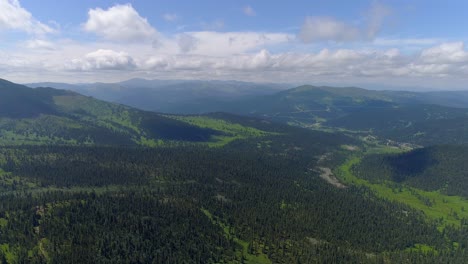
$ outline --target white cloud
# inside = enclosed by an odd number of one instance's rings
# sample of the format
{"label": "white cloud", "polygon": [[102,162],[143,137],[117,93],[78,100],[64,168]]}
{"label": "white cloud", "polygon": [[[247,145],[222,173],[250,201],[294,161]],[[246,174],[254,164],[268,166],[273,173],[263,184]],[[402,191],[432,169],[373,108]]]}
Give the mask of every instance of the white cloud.
{"label": "white cloud", "polygon": [[434,45],[441,42],[443,41],[441,39],[433,38],[405,38],[401,39],[391,38],[376,38],[373,42],[374,45],[385,46],[427,46]]}
{"label": "white cloud", "polygon": [[173,22],[178,20],[179,18],[180,17],[176,14],[172,13],[167,13],[163,15],[163,19],[169,22]]}
{"label": "white cloud", "polygon": [[[3,78],[21,78],[31,81],[49,80],[56,81],[114,81],[137,77],[147,78],[182,79],[231,79],[249,81],[322,83],[331,82],[347,85],[358,82],[388,83],[404,85],[420,80],[418,85],[434,86],[442,80],[450,84],[458,82],[459,87],[465,87],[468,71],[468,52],[463,42],[452,42],[434,45],[432,40],[417,39],[397,40],[376,39],[377,44],[371,43],[363,47],[347,46],[347,48],[322,48],[317,50],[320,46],[315,46],[313,51],[304,48],[309,46],[297,42],[294,35],[283,33],[200,31],[202,32],[189,32],[158,38],[157,48],[138,42],[125,43],[105,40],[94,43],[83,43],[65,39],[52,42],[44,38],[32,39],[21,44],[30,48],[16,51],[0,50],[0,68],[4,73]],[[420,46],[417,51],[408,52],[400,43],[409,43]],[[334,47],[345,47],[341,45]]]}
{"label": "white cloud", "polygon": [[[268,70],[282,72],[290,72],[300,70],[309,70],[314,74],[332,71],[338,73],[343,72],[343,68],[335,66],[343,66],[352,65],[358,63],[364,65],[366,57],[378,57],[374,54],[365,55],[367,53],[342,49],[334,51],[324,49],[317,53],[304,54],[298,53],[287,53],[271,54],[267,49],[263,49],[255,53],[224,57],[218,57],[202,55],[178,56],[160,56],[152,57],[147,60],[143,64],[149,67],[153,66],[157,68],[172,69],[190,69],[211,72],[211,70],[240,71],[245,71],[245,74],[252,74],[254,75],[260,71]],[[196,65],[201,65],[198,67],[193,67]]]}
{"label": "white cloud", "polygon": [[203,31],[195,32],[184,33],[197,39],[197,44],[193,51],[193,53],[204,55],[223,56],[230,54],[237,54],[249,52],[253,50],[256,50],[290,42],[295,37],[291,34],[279,33],[245,32],[225,32]]}
{"label": "white cloud", "polygon": [[98,70],[128,70],[135,69],[136,65],[134,59],[125,52],[117,52],[112,50],[102,49],[86,54],[85,59],[74,59],[66,65],[66,69],[73,70],[89,71]]}
{"label": "white cloud", "polygon": [[245,6],[243,9],[244,14],[248,16],[256,16],[256,13],[254,9],[250,6]]}
{"label": "white cloud", "polygon": [[[419,56],[405,55],[395,48],[384,50],[360,50],[344,49],[330,50],[325,48],[315,53],[296,53],[292,52],[271,54],[266,48],[254,53],[219,56],[214,56],[194,54],[188,55],[163,55],[153,56],[140,62],[141,67],[151,72],[158,73],[170,73],[180,77],[187,76],[197,76],[197,78],[216,78],[225,79],[237,78],[241,80],[266,81],[299,81],[324,80],[333,81],[340,80],[344,82],[351,80],[373,80],[377,79],[394,80],[409,80],[413,78],[425,78],[425,81],[448,77],[462,79],[468,72],[468,62],[467,53],[462,46],[450,43],[423,50]],[[438,58],[442,56],[445,60],[427,60],[429,54]],[[440,55],[440,50],[446,56]]]}
{"label": "white cloud", "polygon": [[363,23],[357,25],[345,22],[332,17],[310,16],[305,18],[305,19],[298,35],[299,39],[306,43],[326,41],[344,42],[357,41],[366,41],[373,40],[381,30],[385,20],[391,13],[390,8],[381,4],[374,3],[365,15],[366,18]]}
{"label": "white cloud", "polygon": [[356,28],[330,17],[307,17],[304,22],[298,36],[303,42],[308,43],[319,41],[328,41],[330,40],[339,42],[350,41],[354,41],[360,37],[360,31]]}
{"label": "white cloud", "polygon": [[450,43],[444,43],[440,45],[427,49],[423,50],[421,54],[421,58],[424,62],[440,64],[445,63],[468,63],[468,53],[465,49],[463,42],[454,42]]}
{"label": "white cloud", "polygon": [[186,53],[191,51],[195,49],[198,42],[198,39],[188,34],[184,34],[186,33],[182,34],[178,37],[178,45],[182,53]]}
{"label": "white cloud", "polygon": [[32,34],[38,34],[38,35],[55,32],[54,29],[40,22],[33,17],[31,13],[26,10],[27,9],[22,8],[18,0],[0,0],[0,29],[13,30],[23,31]]}
{"label": "white cloud", "polygon": [[95,34],[108,40],[121,41],[132,41],[151,40],[156,36],[157,32],[148,22],[146,18],[141,17],[131,4],[127,4],[125,5],[116,5],[106,10],[99,8],[89,10],[87,22],[83,26],[84,30]]}
{"label": "white cloud", "polygon": [[25,42],[25,46],[30,49],[47,50],[52,50],[56,49],[56,48],[55,44],[49,41],[41,39],[33,39]]}

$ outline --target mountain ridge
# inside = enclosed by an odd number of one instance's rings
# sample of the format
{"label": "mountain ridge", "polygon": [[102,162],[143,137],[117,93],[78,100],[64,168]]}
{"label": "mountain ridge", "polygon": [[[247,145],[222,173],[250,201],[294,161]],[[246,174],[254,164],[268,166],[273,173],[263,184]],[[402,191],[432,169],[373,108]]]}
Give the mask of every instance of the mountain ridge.
{"label": "mountain ridge", "polygon": [[179,140],[191,142],[209,141],[211,137],[220,133],[208,128],[201,128],[155,113],[139,110],[126,106],[105,102],[70,91],[51,88],[39,88],[35,89],[20,85],[4,80],[0,80],[0,118],[0,138],[8,144],[15,144],[32,143],[36,141],[41,141],[50,143],[56,141],[64,143],[85,144],[92,142],[99,144],[143,144],[143,142],[156,142],[160,140]]}

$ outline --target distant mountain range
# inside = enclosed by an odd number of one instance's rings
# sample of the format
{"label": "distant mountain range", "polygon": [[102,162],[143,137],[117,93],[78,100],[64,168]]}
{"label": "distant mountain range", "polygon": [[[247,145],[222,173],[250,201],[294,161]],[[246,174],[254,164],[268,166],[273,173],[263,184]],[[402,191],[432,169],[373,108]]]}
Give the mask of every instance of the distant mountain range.
{"label": "distant mountain range", "polygon": [[115,83],[105,83],[75,84],[44,82],[42,83],[31,83],[26,85],[33,88],[44,87],[51,87],[59,89],[64,89],[73,91],[102,100],[119,103],[145,110],[152,111],[170,113],[197,113],[208,112],[221,106],[225,103],[247,97],[258,96],[270,94],[289,88],[285,85],[279,84],[263,84],[234,81],[208,81],[160,80],[130,79],[126,81]]}
{"label": "distant mountain range", "polygon": [[[119,103],[149,111],[172,113],[202,113],[228,110],[232,112],[237,105],[254,101],[254,106],[257,101],[274,100],[282,96],[294,94],[293,97],[304,96],[305,101],[311,99],[315,101],[325,100],[329,97],[351,98],[356,99],[363,98],[393,102],[399,104],[403,103],[410,104],[434,104],[451,107],[462,108],[468,108],[468,91],[427,91],[423,92],[383,90],[370,90],[353,87],[342,87],[314,86],[306,85],[291,89],[290,85],[286,84],[262,83],[257,83],[234,81],[169,80],[159,80],[131,79],[126,81],[114,83],[90,83],[76,84],[45,82],[24,84],[31,88],[49,87],[74,91],[84,95],[91,96],[101,100]],[[247,109],[252,112],[256,109]],[[268,94],[272,97],[265,98]]]}
{"label": "distant mountain range", "polygon": [[215,112],[225,112],[262,118],[298,126],[316,129],[342,129],[367,133],[383,138],[425,145],[444,143],[468,143],[468,107],[468,91],[433,91],[429,92],[383,91],[370,90],[354,87],[301,86],[286,90],[282,85],[248,83],[232,81],[174,81],[135,79],[113,84],[98,83],[77,85],[50,83],[28,84],[33,87],[46,86],[69,89],[104,100],[111,101],[150,111],[185,114],[197,114]]}

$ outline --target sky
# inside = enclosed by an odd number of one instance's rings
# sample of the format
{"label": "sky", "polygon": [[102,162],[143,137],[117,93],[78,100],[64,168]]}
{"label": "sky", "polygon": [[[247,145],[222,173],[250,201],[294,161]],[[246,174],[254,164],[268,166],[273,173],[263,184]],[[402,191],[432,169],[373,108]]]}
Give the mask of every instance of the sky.
{"label": "sky", "polygon": [[0,77],[19,83],[38,82],[116,82],[132,78],[169,79],[237,80],[241,81],[322,84],[346,86],[415,88],[445,90],[468,89],[468,51],[466,47],[468,18],[468,1],[404,0],[382,1],[355,0],[351,1],[333,0],[326,1],[304,0],[274,1],[269,0],[231,1],[207,0],[187,1],[129,0],[125,1],[87,0],[0,0]]}

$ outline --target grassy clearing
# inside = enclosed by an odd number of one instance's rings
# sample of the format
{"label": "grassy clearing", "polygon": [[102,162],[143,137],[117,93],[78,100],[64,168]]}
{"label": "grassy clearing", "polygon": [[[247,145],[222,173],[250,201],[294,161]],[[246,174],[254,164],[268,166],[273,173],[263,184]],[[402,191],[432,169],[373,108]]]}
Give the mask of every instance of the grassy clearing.
{"label": "grassy clearing", "polygon": [[5,258],[6,262],[9,263],[17,263],[17,260],[16,255],[10,247],[9,244],[1,244],[0,246],[0,250]]}
{"label": "grassy clearing", "polygon": [[391,146],[373,145],[367,145],[365,150],[367,155],[374,154],[395,154],[400,153],[411,150],[412,149],[404,149],[396,147]]}
{"label": "grassy clearing", "polygon": [[212,136],[211,141],[212,142],[208,142],[208,146],[213,147],[221,147],[235,140],[266,136],[267,135],[272,135],[273,133],[266,132],[255,128],[249,127],[234,123],[231,123],[221,119],[217,119],[204,116],[165,116],[202,128],[207,128],[222,132],[222,135]]}
{"label": "grassy clearing", "polygon": [[143,136],[141,136],[139,140],[134,140],[136,143],[146,147],[155,147],[162,146],[164,145],[164,141],[160,139],[157,140],[153,139],[149,139]]}
{"label": "grassy clearing", "polygon": [[33,145],[56,144],[76,145],[78,142],[73,139],[68,139],[58,136],[64,131],[78,130],[83,128],[80,123],[68,118],[48,115],[42,115],[38,117],[30,119],[28,118],[15,120],[6,118],[0,119],[0,145]]}
{"label": "grassy clearing", "polygon": [[236,252],[239,259],[243,259],[246,261],[241,263],[263,264],[267,264],[272,263],[264,253],[258,252],[254,254],[249,253],[249,242],[240,239],[235,236],[228,225],[225,224],[220,221],[216,220],[214,216],[207,210],[202,208],[201,210],[210,220],[214,224],[220,226],[223,230],[226,238],[230,239],[232,238],[234,242],[241,246],[242,249]]}
{"label": "grassy clearing", "polygon": [[468,218],[468,200],[463,197],[457,196],[450,196],[442,194],[437,191],[426,191],[411,187],[390,182],[378,184],[356,177],[352,172],[352,167],[360,162],[361,158],[357,156],[352,156],[343,164],[336,169],[335,175],[348,184],[367,187],[376,193],[377,196],[392,201],[406,204],[415,209],[423,211],[427,218],[438,222],[440,230],[447,225],[460,226],[460,218]]}
{"label": "grassy clearing", "polygon": [[138,126],[138,122],[134,122],[131,112],[124,106],[105,103],[88,97],[77,95],[68,95],[66,96],[55,96],[54,99],[55,104],[71,112],[80,112],[84,111],[89,117],[85,115],[79,116],[85,120],[97,122],[99,126],[106,127],[118,131],[125,129],[128,129],[140,135],[141,132]]}
{"label": "grassy clearing", "polygon": [[204,116],[168,116],[168,117],[194,125],[203,128],[208,128],[227,133],[236,134],[240,135],[253,137],[258,136],[263,136],[269,133],[258,129],[250,127],[243,126],[239,124],[231,123],[221,119],[217,119]]}
{"label": "grassy clearing", "polygon": [[26,134],[18,133],[14,131],[6,130],[0,130],[0,144],[5,146],[10,145],[45,145],[49,144],[68,145],[78,145],[77,141],[72,139],[66,139],[54,136],[51,137],[47,136],[43,136],[35,134]]}
{"label": "grassy clearing", "polygon": [[432,246],[431,246],[424,244],[415,244],[415,246],[410,248],[408,248],[404,251],[411,252],[420,252],[425,254],[429,253],[433,253],[437,254],[438,253],[436,249]]}
{"label": "grassy clearing", "polygon": [[9,221],[5,218],[0,218],[0,227],[4,228],[5,227],[7,226],[8,222]]}

